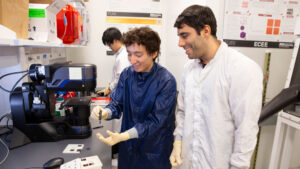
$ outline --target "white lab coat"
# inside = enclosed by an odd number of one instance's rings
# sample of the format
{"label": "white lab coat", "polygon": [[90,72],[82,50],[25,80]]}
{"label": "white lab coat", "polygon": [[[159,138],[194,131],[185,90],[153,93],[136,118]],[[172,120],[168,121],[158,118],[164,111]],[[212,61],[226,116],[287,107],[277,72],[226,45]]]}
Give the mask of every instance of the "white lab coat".
{"label": "white lab coat", "polygon": [[[128,56],[125,45],[124,47],[123,45],[115,54],[116,58],[115,62],[113,66],[113,73],[111,82],[109,86],[109,87],[111,91],[114,90],[118,83],[120,76],[121,73],[124,69],[125,68],[131,65],[128,59]],[[120,119],[113,119],[112,122],[112,128],[113,132],[120,132],[122,119],[122,115]]]}
{"label": "white lab coat", "polygon": [[256,63],[244,55],[230,48],[223,42],[222,42],[214,58],[203,68],[198,60],[189,60],[185,66],[178,98],[178,104],[176,116],[176,128],[174,132],[176,139],[182,138],[182,149],[183,165],[178,168],[185,169],[244,169],[249,168],[251,156],[255,147],[257,138],[258,127],[257,123],[261,112],[262,96],[262,83],[263,77],[261,69]]}
{"label": "white lab coat", "polygon": [[128,59],[128,56],[125,45],[124,47],[123,45],[115,54],[116,58],[115,62],[113,66],[113,70],[112,79],[109,85],[109,87],[111,91],[117,86],[120,76],[121,73],[124,69],[125,68],[131,65]]}

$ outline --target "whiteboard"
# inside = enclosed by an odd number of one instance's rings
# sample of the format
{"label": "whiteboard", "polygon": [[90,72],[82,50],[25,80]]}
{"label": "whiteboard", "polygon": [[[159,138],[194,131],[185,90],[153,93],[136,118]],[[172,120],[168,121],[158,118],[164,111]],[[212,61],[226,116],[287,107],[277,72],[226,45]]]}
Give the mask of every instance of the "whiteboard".
{"label": "whiteboard", "polygon": [[224,30],[223,39],[245,40],[279,42],[294,42],[294,27],[296,19],[299,17],[300,9],[300,0],[225,0],[224,21]]}

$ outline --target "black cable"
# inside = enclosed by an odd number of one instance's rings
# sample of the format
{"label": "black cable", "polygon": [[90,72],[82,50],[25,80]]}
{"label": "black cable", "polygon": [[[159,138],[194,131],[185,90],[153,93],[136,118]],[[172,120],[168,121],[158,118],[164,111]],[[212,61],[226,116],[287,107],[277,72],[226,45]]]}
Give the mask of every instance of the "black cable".
{"label": "black cable", "polygon": [[27,72],[27,73],[23,75],[23,76],[19,78],[17,82],[16,82],[12,88],[10,93],[12,94],[12,93],[17,85],[23,78],[29,74],[29,72]]}
{"label": "black cable", "polygon": [[0,137],[3,135],[8,134],[10,132],[7,128],[6,126],[2,126],[1,128],[0,126],[0,131],[4,129],[8,130],[7,131],[0,133]]}
{"label": "black cable", "polygon": [[0,80],[6,76],[14,74],[24,73],[25,72],[30,72],[27,70],[23,71],[15,72],[8,73],[4,75],[3,74],[0,78]]}
{"label": "black cable", "polygon": [[8,113],[6,114],[2,116],[1,116],[0,120],[0,124],[2,120],[6,117],[7,119],[6,126],[2,127],[0,127],[0,131],[1,129],[5,129],[5,128],[9,130],[10,131],[7,131],[3,133],[0,134],[0,136],[7,134],[13,133],[12,132],[12,128],[9,127],[8,123],[11,118],[10,119],[10,114]]}
{"label": "black cable", "polygon": [[4,115],[0,117],[0,124],[2,120],[6,117],[7,117],[8,113],[4,114]]}
{"label": "black cable", "polygon": [[[0,139],[2,137],[3,139],[3,136],[6,143],[10,143],[12,138],[12,133],[14,132],[7,130],[9,131],[6,131],[2,133],[0,133]],[[6,127],[2,127],[5,128],[6,130]]]}
{"label": "black cable", "polygon": [[[25,71],[13,72],[5,74],[0,77],[0,80],[5,77],[9,75],[17,74],[27,72],[26,75],[30,74],[29,73],[28,69],[27,71],[26,69]],[[10,93],[13,92],[6,89],[0,85],[0,89],[4,90],[6,92]],[[24,78],[23,76],[22,78]]]}
{"label": "black cable", "polygon": [[9,123],[10,118],[7,118],[6,127],[8,129],[12,132],[13,129],[9,127],[8,123]]}
{"label": "black cable", "polygon": [[11,91],[8,90],[4,88],[0,85],[0,88],[6,92],[10,93]]}
{"label": "black cable", "polygon": [[[7,131],[0,133],[0,137],[4,135],[9,134],[12,132],[8,130]],[[2,127],[1,126],[0,131],[3,129],[8,129],[6,127]]]}
{"label": "black cable", "polygon": [[0,124],[1,122],[1,121],[8,115],[6,114],[0,117]]}
{"label": "black cable", "polygon": [[[13,132],[8,130],[9,131],[6,131],[2,133],[0,133],[0,138],[4,138],[4,139],[6,143],[10,143],[11,141],[11,139],[8,139],[8,136],[11,136]],[[3,127],[2,129],[5,128],[7,127]]]}
{"label": "black cable", "polygon": [[6,153],[6,154],[2,160],[1,158],[0,165],[4,163],[6,160],[9,154],[9,149],[7,145],[3,142],[1,138],[0,139],[1,145],[2,143],[7,152]]}
{"label": "black cable", "polygon": [[[4,163],[6,160],[9,154],[9,149],[7,145],[2,141],[2,138],[0,138],[0,142],[2,143],[6,150],[7,151],[6,154],[2,160],[1,158],[0,165]],[[0,124],[2,120],[6,117],[8,119],[7,121],[7,125],[6,127],[8,127],[8,122],[10,118],[9,119],[9,115],[8,113],[6,114],[2,116],[1,116],[0,120]],[[11,133],[13,132],[9,129],[11,128],[7,128],[11,131],[5,131],[5,132],[0,134],[0,136],[6,135]],[[1,127],[0,129],[4,129],[5,127]],[[5,141],[6,139],[8,137],[5,137]]]}

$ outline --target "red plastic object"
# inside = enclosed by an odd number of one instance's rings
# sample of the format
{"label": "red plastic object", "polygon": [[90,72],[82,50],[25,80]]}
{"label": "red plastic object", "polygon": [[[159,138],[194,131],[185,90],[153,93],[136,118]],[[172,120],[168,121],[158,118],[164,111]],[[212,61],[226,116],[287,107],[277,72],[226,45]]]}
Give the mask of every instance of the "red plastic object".
{"label": "red plastic object", "polygon": [[62,39],[63,43],[66,44],[71,44],[75,42],[76,40],[80,38],[81,25],[80,14],[72,5],[69,4],[60,10],[60,12],[56,14],[57,26],[57,37],[61,39]]}
{"label": "red plastic object", "polygon": [[64,97],[65,101],[67,98],[71,98],[75,96],[77,94],[74,92],[67,92],[67,93]]}

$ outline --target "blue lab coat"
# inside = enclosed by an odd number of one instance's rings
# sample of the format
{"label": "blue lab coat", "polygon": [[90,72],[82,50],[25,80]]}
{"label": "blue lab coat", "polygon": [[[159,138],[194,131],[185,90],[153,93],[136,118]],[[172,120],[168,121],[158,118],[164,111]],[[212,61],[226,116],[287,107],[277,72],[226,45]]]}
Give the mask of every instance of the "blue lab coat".
{"label": "blue lab coat", "polygon": [[134,71],[133,67],[131,66],[127,68],[122,72],[117,86],[111,95],[112,102],[105,107],[112,111],[112,118],[119,118],[122,112],[124,112],[121,129],[121,133],[133,127],[137,128],[138,138],[132,139],[119,143],[119,154],[118,169],[171,169],[169,158],[172,150],[172,145],[174,140],[173,133],[175,126],[176,85],[176,81],[172,74],[164,68],[156,63],[155,62],[150,72],[139,73]]}

